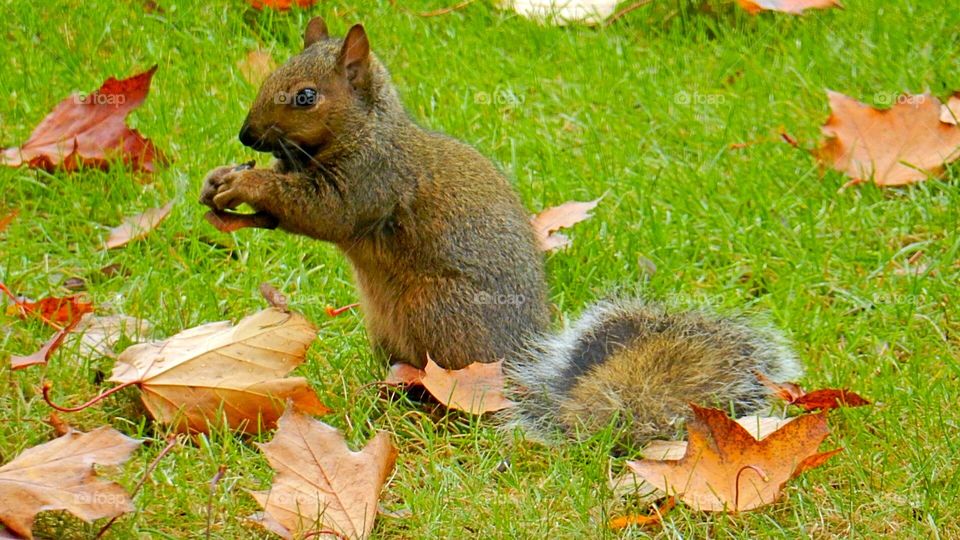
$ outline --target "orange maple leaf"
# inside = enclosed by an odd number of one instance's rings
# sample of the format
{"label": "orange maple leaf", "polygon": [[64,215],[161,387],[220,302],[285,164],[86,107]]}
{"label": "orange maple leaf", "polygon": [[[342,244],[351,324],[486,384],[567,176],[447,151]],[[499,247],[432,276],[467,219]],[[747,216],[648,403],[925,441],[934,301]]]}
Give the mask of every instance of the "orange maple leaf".
{"label": "orange maple leaf", "polygon": [[647,482],[698,510],[734,512],[750,510],[773,502],[781,496],[783,487],[787,481],[804,470],[820,465],[839,450],[818,454],[817,449],[829,433],[825,413],[809,414],[798,417],[759,440],[721,410],[691,406],[694,414],[687,424],[689,440],[683,457],[678,460],[645,460],[628,462],[628,466]]}

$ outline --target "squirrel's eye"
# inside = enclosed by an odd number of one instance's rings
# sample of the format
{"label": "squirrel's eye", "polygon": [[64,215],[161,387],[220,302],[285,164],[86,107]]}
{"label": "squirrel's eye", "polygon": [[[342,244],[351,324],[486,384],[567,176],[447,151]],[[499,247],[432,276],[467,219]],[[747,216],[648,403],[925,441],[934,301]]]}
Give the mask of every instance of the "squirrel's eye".
{"label": "squirrel's eye", "polygon": [[302,108],[311,107],[317,103],[318,93],[316,89],[312,88],[303,88],[297,92],[292,103],[295,107]]}

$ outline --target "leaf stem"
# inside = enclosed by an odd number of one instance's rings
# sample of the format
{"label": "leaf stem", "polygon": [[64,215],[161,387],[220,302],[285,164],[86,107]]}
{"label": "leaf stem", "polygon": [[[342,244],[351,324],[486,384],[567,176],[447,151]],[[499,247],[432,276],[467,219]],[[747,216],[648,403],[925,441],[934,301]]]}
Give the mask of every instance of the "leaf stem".
{"label": "leaf stem", "polygon": [[42,392],[44,400],[50,407],[62,412],[78,412],[93,405],[111,395],[127,387],[138,384],[138,381],[131,381],[123,383],[102,393],[83,404],[75,407],[64,407],[53,403],[50,394],[52,387],[52,382],[48,381],[44,381],[42,388]]}
{"label": "leaf stem", "polygon": [[738,470],[735,482],[735,491],[734,512],[739,512],[739,490],[740,476],[745,470],[750,469],[757,473],[764,482],[770,481],[764,471],[759,467],[752,465],[747,465]]}

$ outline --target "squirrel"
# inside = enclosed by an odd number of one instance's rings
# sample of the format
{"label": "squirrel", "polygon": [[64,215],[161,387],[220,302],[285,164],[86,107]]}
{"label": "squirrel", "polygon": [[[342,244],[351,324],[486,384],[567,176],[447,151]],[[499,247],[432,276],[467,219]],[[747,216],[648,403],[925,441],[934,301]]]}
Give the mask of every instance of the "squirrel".
{"label": "squirrel", "polygon": [[530,438],[549,441],[591,433],[613,422],[623,423],[629,442],[636,444],[675,435],[688,414],[687,402],[723,406],[742,416],[765,408],[770,392],[756,377],[757,372],[777,381],[797,377],[802,369],[780,334],[739,319],[681,310],[639,300],[607,301],[588,308],[580,320],[558,335],[552,335],[543,258],[526,211],[506,176],[488,159],[462,141],[421,128],[408,116],[384,64],[372,53],[364,26],[354,24],[343,38],[331,37],[321,17],[308,22],[302,51],[274,71],[263,83],[239,132],[240,142],[254,150],[272,153],[276,161],[271,169],[229,166],[213,169],[205,179],[200,201],[221,215],[245,203],[286,231],[335,244],[351,263],[370,344],[390,360],[422,367],[428,356],[445,369],[461,369],[472,363],[503,360],[507,390],[517,403],[502,424],[508,429],[523,428]]}

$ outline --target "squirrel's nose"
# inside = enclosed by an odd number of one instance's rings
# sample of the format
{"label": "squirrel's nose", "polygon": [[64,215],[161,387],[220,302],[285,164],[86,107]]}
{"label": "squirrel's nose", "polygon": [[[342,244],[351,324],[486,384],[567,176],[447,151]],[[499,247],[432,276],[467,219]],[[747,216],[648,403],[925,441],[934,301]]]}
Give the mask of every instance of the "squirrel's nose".
{"label": "squirrel's nose", "polygon": [[257,149],[258,144],[262,142],[262,137],[257,136],[253,131],[248,124],[245,123],[240,130],[239,137],[240,142],[244,145],[252,148]]}

